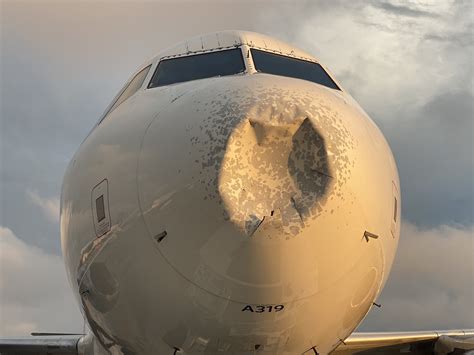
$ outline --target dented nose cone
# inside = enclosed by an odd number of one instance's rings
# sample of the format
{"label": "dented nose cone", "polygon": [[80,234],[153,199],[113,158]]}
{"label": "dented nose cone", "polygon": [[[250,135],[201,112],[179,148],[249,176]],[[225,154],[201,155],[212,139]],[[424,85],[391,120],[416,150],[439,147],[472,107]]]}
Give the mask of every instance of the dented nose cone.
{"label": "dented nose cone", "polygon": [[[318,246],[316,231],[325,232],[318,216],[334,213],[327,208],[327,200],[345,195],[341,189],[349,177],[351,169],[351,151],[354,141],[343,115],[337,108],[346,105],[338,92],[314,84],[293,79],[260,74],[238,78],[221,78],[181,96],[165,111],[159,113],[145,135],[139,160],[138,181],[141,208],[151,237],[158,239],[166,230],[166,238],[156,243],[159,252],[182,275],[199,287],[220,296],[240,302],[279,303],[315,294],[325,283],[319,278],[321,260],[314,257]],[[302,260],[294,266],[295,256]]]}
{"label": "dented nose cone", "polygon": [[[220,168],[218,190],[230,219],[234,223],[249,236],[262,233],[269,238],[280,238],[288,235],[296,236],[310,219],[316,216],[332,182],[332,178],[324,139],[318,131],[309,117],[291,117],[291,111],[274,116],[271,111],[263,111],[256,109],[247,113],[248,118],[242,121],[233,131],[229,138],[224,156]],[[299,112],[300,106],[296,106]]]}
{"label": "dented nose cone", "polygon": [[[351,142],[351,137],[338,112],[328,110],[335,100],[334,93],[327,89],[309,84],[311,90],[281,89],[277,85],[257,87],[250,93],[255,96],[240,103],[240,110],[234,122],[235,113],[230,110],[228,116],[221,108],[218,114],[210,117],[210,124],[205,127],[218,135],[222,127],[219,116],[224,113],[225,125],[233,124],[225,141],[225,149],[220,159],[210,166],[218,172],[218,181],[217,190],[230,220],[248,236],[263,233],[270,238],[278,238],[298,235],[304,227],[322,211],[326,199],[338,173],[348,169],[349,161],[346,154]],[[219,140],[209,140],[210,151],[217,151],[223,143]],[[340,181],[344,180],[343,174],[339,174]],[[206,161],[207,155],[202,158]]]}

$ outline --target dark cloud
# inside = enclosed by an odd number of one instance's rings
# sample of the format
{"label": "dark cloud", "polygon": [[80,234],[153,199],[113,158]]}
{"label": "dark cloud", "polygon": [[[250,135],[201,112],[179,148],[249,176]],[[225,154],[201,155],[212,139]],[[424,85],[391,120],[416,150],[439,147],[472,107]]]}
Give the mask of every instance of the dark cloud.
{"label": "dark cloud", "polygon": [[448,91],[434,97],[419,109],[411,111],[401,110],[393,114],[393,119],[380,122],[381,127],[392,147],[398,164],[402,190],[403,216],[407,219],[420,225],[431,226],[446,224],[470,226],[474,223],[473,190],[474,173],[473,168],[473,159],[474,145],[472,136],[474,129],[473,95],[465,91]]}
{"label": "dark cloud", "polygon": [[392,2],[388,1],[379,1],[370,1],[370,5],[374,7],[385,11],[388,13],[396,15],[414,17],[437,17],[438,15],[429,11],[424,10],[413,6],[396,4]]}
{"label": "dark cloud", "polygon": [[1,272],[0,291],[0,336],[10,336],[27,335],[33,331],[54,332],[69,332],[73,333],[82,332],[82,317],[72,295],[71,291],[67,283],[66,275],[61,258],[52,254],[48,254],[39,249],[25,243],[15,236],[12,231],[0,226],[0,268]]}
{"label": "dark cloud", "polygon": [[474,10],[474,4],[471,0],[464,1],[460,0],[458,1],[454,1],[450,10],[451,14],[448,16],[444,14],[445,19],[449,21],[449,26],[444,26],[433,31],[428,32],[423,36],[423,40],[429,41],[440,42],[443,46],[447,45],[452,48],[457,47],[462,47],[464,51],[470,52],[470,56],[472,60],[472,49],[474,38],[474,26],[473,22]]}
{"label": "dark cloud", "polygon": [[472,46],[474,41],[473,36],[473,32],[472,28],[463,32],[451,33],[442,33],[444,34],[432,33],[427,34],[422,38],[427,41],[448,42],[446,43],[456,44],[460,46]]}
{"label": "dark cloud", "polygon": [[382,305],[381,309],[373,307],[368,316],[358,330],[363,331],[400,331],[440,329],[471,329],[474,323],[474,309],[471,304],[474,297],[474,289],[472,285],[474,278],[474,261],[472,254],[474,247],[473,228],[457,228],[442,226],[430,229],[419,228],[409,223],[403,223],[402,228],[398,254],[395,260],[390,278],[378,301]]}

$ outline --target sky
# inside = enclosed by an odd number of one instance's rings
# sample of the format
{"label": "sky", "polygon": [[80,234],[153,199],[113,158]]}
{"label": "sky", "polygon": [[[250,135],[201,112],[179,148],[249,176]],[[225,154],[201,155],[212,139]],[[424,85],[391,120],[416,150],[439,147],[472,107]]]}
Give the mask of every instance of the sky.
{"label": "sky", "polygon": [[240,29],[260,32],[288,42],[313,54],[325,64],[379,126],[392,148],[399,168],[402,198],[402,228],[398,255],[389,281],[378,301],[383,308],[374,308],[358,330],[365,331],[474,328],[474,218],[473,1],[380,0],[358,1],[186,1],[113,2],[109,1],[0,1],[0,336],[23,335],[33,331],[77,332],[82,330],[82,319],[67,284],[61,256],[58,219],[59,197],[63,174],[70,158],[109,103],[135,69],[163,48],[198,34],[227,29]]}

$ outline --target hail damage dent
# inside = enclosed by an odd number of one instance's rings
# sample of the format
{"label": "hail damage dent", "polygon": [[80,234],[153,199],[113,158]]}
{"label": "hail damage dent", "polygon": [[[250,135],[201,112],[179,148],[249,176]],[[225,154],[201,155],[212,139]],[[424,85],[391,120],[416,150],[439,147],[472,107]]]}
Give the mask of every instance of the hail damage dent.
{"label": "hail damage dent", "polygon": [[[257,85],[253,90],[246,86],[220,91],[210,102],[192,101],[197,112],[207,111],[207,116],[199,126],[200,134],[191,137],[192,145],[200,148],[200,157],[193,162],[206,172],[205,177],[216,175],[212,180],[202,178],[198,181],[205,186],[207,199],[222,199],[225,216],[248,235],[253,235],[260,226],[269,225],[282,231],[282,236],[296,236],[308,223],[322,212],[328,197],[338,191],[342,184],[348,180],[353,162],[349,162],[348,152],[354,145],[352,136],[344,125],[343,117],[329,105],[324,95],[318,94],[329,90],[289,90],[276,86]],[[264,233],[270,237],[273,233]]]}

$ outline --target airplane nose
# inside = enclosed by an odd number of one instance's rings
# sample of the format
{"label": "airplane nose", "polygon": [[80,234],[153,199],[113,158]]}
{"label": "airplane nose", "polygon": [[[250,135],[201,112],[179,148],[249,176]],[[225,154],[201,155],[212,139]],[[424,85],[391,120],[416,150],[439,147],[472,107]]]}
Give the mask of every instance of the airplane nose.
{"label": "airplane nose", "polygon": [[[314,226],[321,214],[330,214],[329,199],[341,193],[341,189],[351,169],[349,153],[353,144],[353,139],[337,108],[344,104],[340,98],[328,89],[294,79],[255,75],[236,78],[219,78],[211,85],[198,88],[179,97],[158,114],[145,135],[139,160],[138,176],[139,198],[146,225],[161,254],[179,273],[199,287],[215,294],[241,302],[250,302],[249,296],[257,294],[267,302],[276,303],[313,294],[323,285],[318,277],[320,261],[311,256],[314,240]],[[302,257],[295,270],[294,256]],[[251,297],[253,303],[259,297]]]}

